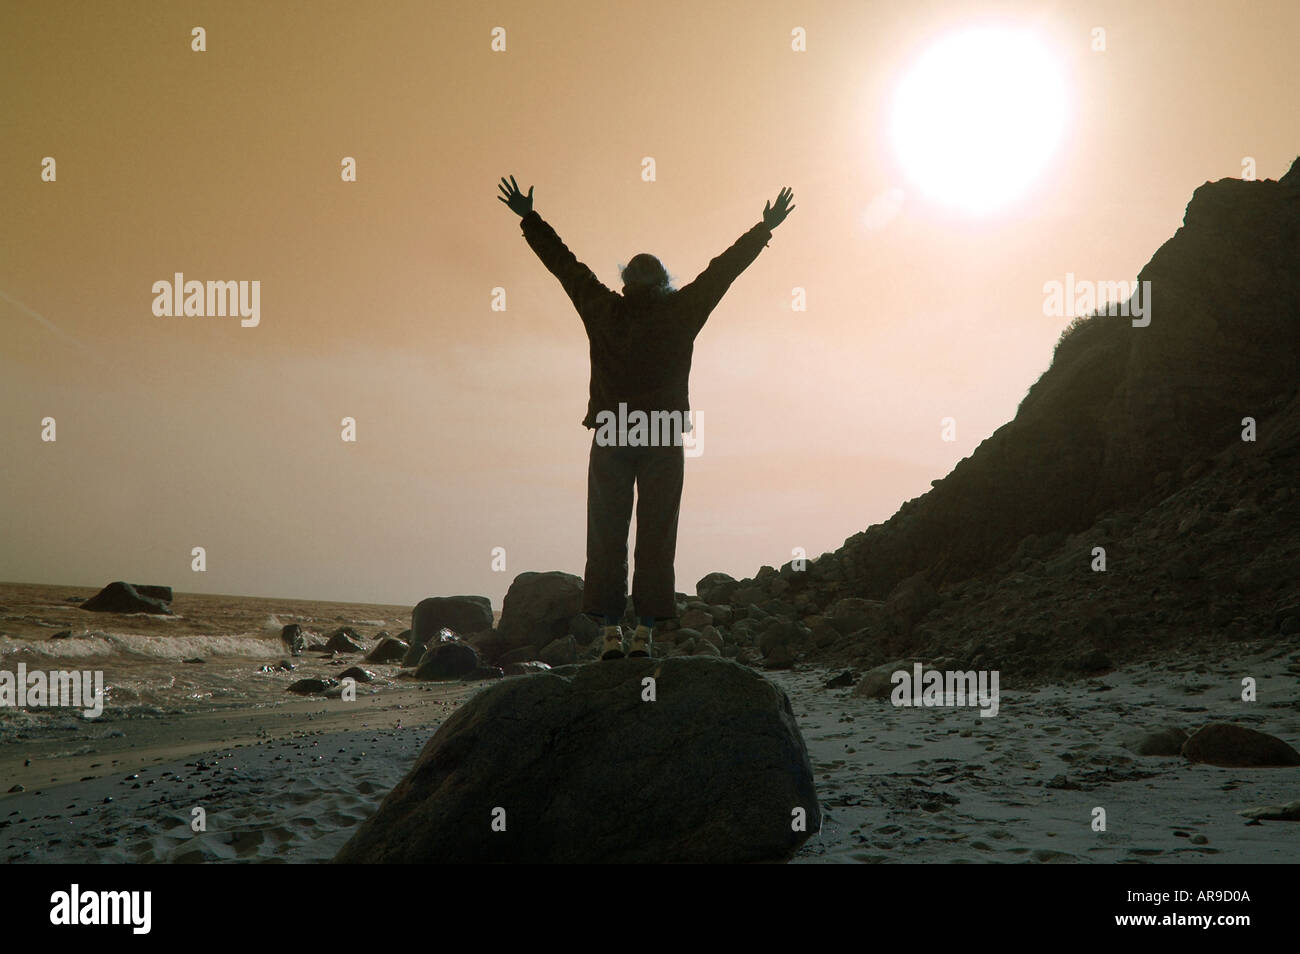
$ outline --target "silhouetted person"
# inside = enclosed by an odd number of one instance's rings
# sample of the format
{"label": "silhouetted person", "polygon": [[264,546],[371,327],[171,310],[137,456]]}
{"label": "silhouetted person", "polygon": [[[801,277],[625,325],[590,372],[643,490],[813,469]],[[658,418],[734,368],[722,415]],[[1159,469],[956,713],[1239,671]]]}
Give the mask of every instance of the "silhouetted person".
{"label": "silhouetted person", "polygon": [[[650,655],[652,629],[657,621],[676,617],[674,562],[684,459],[682,431],[690,429],[688,383],[694,339],[731,284],[768,243],[773,230],[792,211],[790,188],[782,189],[774,204],[767,203],[760,221],[710,264],[693,282],[675,291],[662,263],[646,252],[634,256],[622,270],[622,295],[604,286],[587,266],[577,260],[550,226],[532,209],[533,187],[523,196],[512,176],[500,181],[501,199],[520,217],[523,235],[548,270],[557,277],[582,319],[590,342],[590,398],[583,424],[595,431],[589,457],[586,566],[583,611],[602,622],[602,659]],[[637,492],[637,532],[632,599],[639,624],[625,647],[620,624],[627,602],[628,542],[634,484]],[[650,426],[637,429],[637,411]],[[671,428],[669,440],[663,440],[665,424]]]}

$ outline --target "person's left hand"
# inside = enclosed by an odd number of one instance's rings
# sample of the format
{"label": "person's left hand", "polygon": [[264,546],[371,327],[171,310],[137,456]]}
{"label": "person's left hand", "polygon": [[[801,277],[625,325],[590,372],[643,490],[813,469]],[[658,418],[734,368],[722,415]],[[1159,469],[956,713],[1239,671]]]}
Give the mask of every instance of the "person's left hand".
{"label": "person's left hand", "polygon": [[513,175],[511,175],[508,184],[505,177],[502,178],[499,187],[503,194],[497,198],[506,203],[512,211],[522,217],[532,211],[533,193],[532,185],[526,197],[521,193]]}

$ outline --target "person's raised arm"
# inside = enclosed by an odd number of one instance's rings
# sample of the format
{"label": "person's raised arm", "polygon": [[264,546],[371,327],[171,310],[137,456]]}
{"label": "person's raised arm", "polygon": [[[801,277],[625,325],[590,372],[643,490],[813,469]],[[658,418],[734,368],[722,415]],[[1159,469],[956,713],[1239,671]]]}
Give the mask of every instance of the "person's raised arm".
{"label": "person's raised arm", "polygon": [[742,235],[732,246],[711,261],[707,267],[693,282],[682,288],[678,294],[702,327],[709,314],[718,304],[736,278],[752,263],[771,238],[773,229],[782,223],[794,206],[789,205],[793,192],[787,187],[781,190],[774,205],[770,202],[766,203],[761,222]]}
{"label": "person's raised arm", "polygon": [[578,260],[574,254],[566,247],[552,227],[533,210],[533,186],[525,197],[512,176],[508,180],[502,177],[499,188],[503,195],[497,197],[521,218],[521,228],[525,238],[544,265],[559,281],[581,316],[586,319],[589,306],[601,297],[615,294],[600,282],[592,270]]}

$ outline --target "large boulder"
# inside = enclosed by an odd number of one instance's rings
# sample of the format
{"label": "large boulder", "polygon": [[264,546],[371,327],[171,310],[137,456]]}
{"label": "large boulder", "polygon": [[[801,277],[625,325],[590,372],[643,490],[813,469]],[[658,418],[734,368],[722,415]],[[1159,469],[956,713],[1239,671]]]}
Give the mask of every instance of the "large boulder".
{"label": "large boulder", "polygon": [[426,644],[431,636],[444,627],[464,636],[489,630],[494,626],[491,602],[486,596],[462,596],[432,597],[422,600],[412,611],[412,643]]}
{"label": "large boulder", "polygon": [[356,641],[358,634],[349,628],[342,628],[330,635],[324,647],[327,651],[341,653],[360,653],[365,651],[365,647]]}
{"label": "large boulder", "polygon": [[854,694],[865,698],[891,699],[895,687],[894,676],[896,672],[905,671],[911,679],[916,662],[922,663],[925,672],[931,669],[927,661],[917,658],[909,657],[875,667],[864,673],[854,689]]}
{"label": "large boulder", "polygon": [[738,581],[729,575],[720,571],[710,573],[703,577],[696,585],[696,591],[701,600],[707,603],[730,603],[733,595],[739,585]]}
{"label": "large boulder", "polygon": [[465,643],[457,641],[434,643],[420,663],[415,674],[416,678],[422,680],[438,680],[457,679],[472,673],[479,667],[479,657],[473,647]]}
{"label": "large boulder", "polygon": [[1183,745],[1182,755],[1192,761],[1228,767],[1300,766],[1300,754],[1285,741],[1266,733],[1226,723],[1211,723],[1202,727],[1192,734]]}
{"label": "large boulder", "polygon": [[380,641],[376,646],[366,657],[367,662],[378,663],[385,663],[400,662],[409,650],[409,645],[401,639],[390,636]]}
{"label": "large boulder", "polygon": [[559,571],[537,572],[520,573],[512,583],[504,599],[498,633],[510,648],[529,646],[540,649],[569,634],[571,618],[582,610],[583,582],[579,577]]}
{"label": "large boulder", "polygon": [[80,608],[89,611],[119,613],[143,613],[157,615],[173,615],[169,603],[171,599],[171,587],[144,585],[140,586],[116,580],[106,586],[94,596],[80,604]]}
{"label": "large boulder", "polygon": [[914,625],[939,604],[939,595],[925,578],[923,574],[918,573],[899,583],[885,600],[883,611],[893,621],[899,632],[910,635]]}
{"label": "large boulder", "polygon": [[578,654],[576,641],[573,636],[565,636],[555,640],[537,652],[537,660],[554,667],[578,662]]}
{"label": "large boulder", "polygon": [[829,607],[827,619],[831,626],[841,635],[848,635],[877,624],[881,621],[885,605],[882,601],[878,601],[855,597],[846,597],[838,600]]}
{"label": "large boulder", "polygon": [[294,623],[283,625],[280,635],[281,641],[292,654],[298,655],[312,647],[312,641],[306,632],[300,624]]}
{"label": "large boulder", "polygon": [[413,610],[408,650],[402,662],[403,667],[418,666],[431,642],[441,629],[447,629],[461,636],[467,636],[491,630],[493,625],[491,605],[489,598],[478,596],[454,596],[450,597],[431,597],[421,601]]}
{"label": "large boulder", "polygon": [[[787,860],[822,822],[808,757],[785,692],[754,672],[715,656],[597,662],[499,682],[471,697],[436,731],[411,770],[333,860],[343,863],[586,862],[750,862]],[[655,700],[645,701],[646,677],[654,677]]]}

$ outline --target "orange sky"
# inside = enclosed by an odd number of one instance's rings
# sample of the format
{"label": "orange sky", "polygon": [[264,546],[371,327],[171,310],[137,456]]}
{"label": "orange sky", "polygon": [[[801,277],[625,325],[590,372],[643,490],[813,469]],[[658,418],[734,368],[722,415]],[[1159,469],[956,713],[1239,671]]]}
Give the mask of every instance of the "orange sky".
{"label": "orange sky", "polygon": [[[583,572],[585,525],[587,343],[577,313],[521,237],[518,220],[497,198],[496,180],[512,172],[565,242],[608,286],[619,287],[618,263],[647,250],[683,285],[760,218],[764,203],[789,184],[797,208],[719,306],[696,342],[690,397],[703,416],[704,455],[688,461],[676,568],[681,591],[712,569],[743,576],[802,547],[813,557],[894,512],[1005,422],[1046,364],[1065,319],[1043,317],[1043,283],[1070,272],[1098,280],[1129,280],[1179,225],[1190,192],[1206,180],[1240,175],[1243,156],[1255,157],[1260,177],[1279,178],[1300,149],[1294,45],[1300,14],[1296,3],[737,3],[659,3],[652,18],[633,3],[0,3],[0,439],[0,580],[100,585],[116,578],[172,585],[179,590],[410,604],[431,594],[484,593],[498,606],[511,578],[529,568]],[[889,100],[902,74],[927,45],[961,27],[993,23],[1034,32],[1061,66],[1069,94],[1068,130],[1048,172],[1015,203],[976,218],[924,199],[908,186],[888,137]],[[261,281],[261,320],[155,317],[152,284],[181,271],[190,279]],[[872,198],[903,187],[900,214],[873,231],[862,224]],[[357,158],[358,182],[339,181],[342,157]],[[358,441],[339,440],[342,417],[357,419]],[[207,28],[207,52],[190,51],[193,26]],[[807,288],[808,311],[791,311],[792,287]],[[190,571],[193,546],[207,549],[207,572]],[[507,52],[489,49],[494,26],[507,28]],[[807,52],[790,51],[792,28],[807,29]],[[43,417],[57,419],[57,442],[41,442]],[[657,181],[641,181],[641,157],[655,157]],[[57,182],[40,181],[44,156],[56,158]],[[1106,28],[1107,51],[1089,50],[1094,26]],[[940,419],[956,418],[957,440],[940,440]],[[495,286],[507,289],[508,310],[490,309]],[[491,570],[493,547],[506,549],[506,572]]]}

